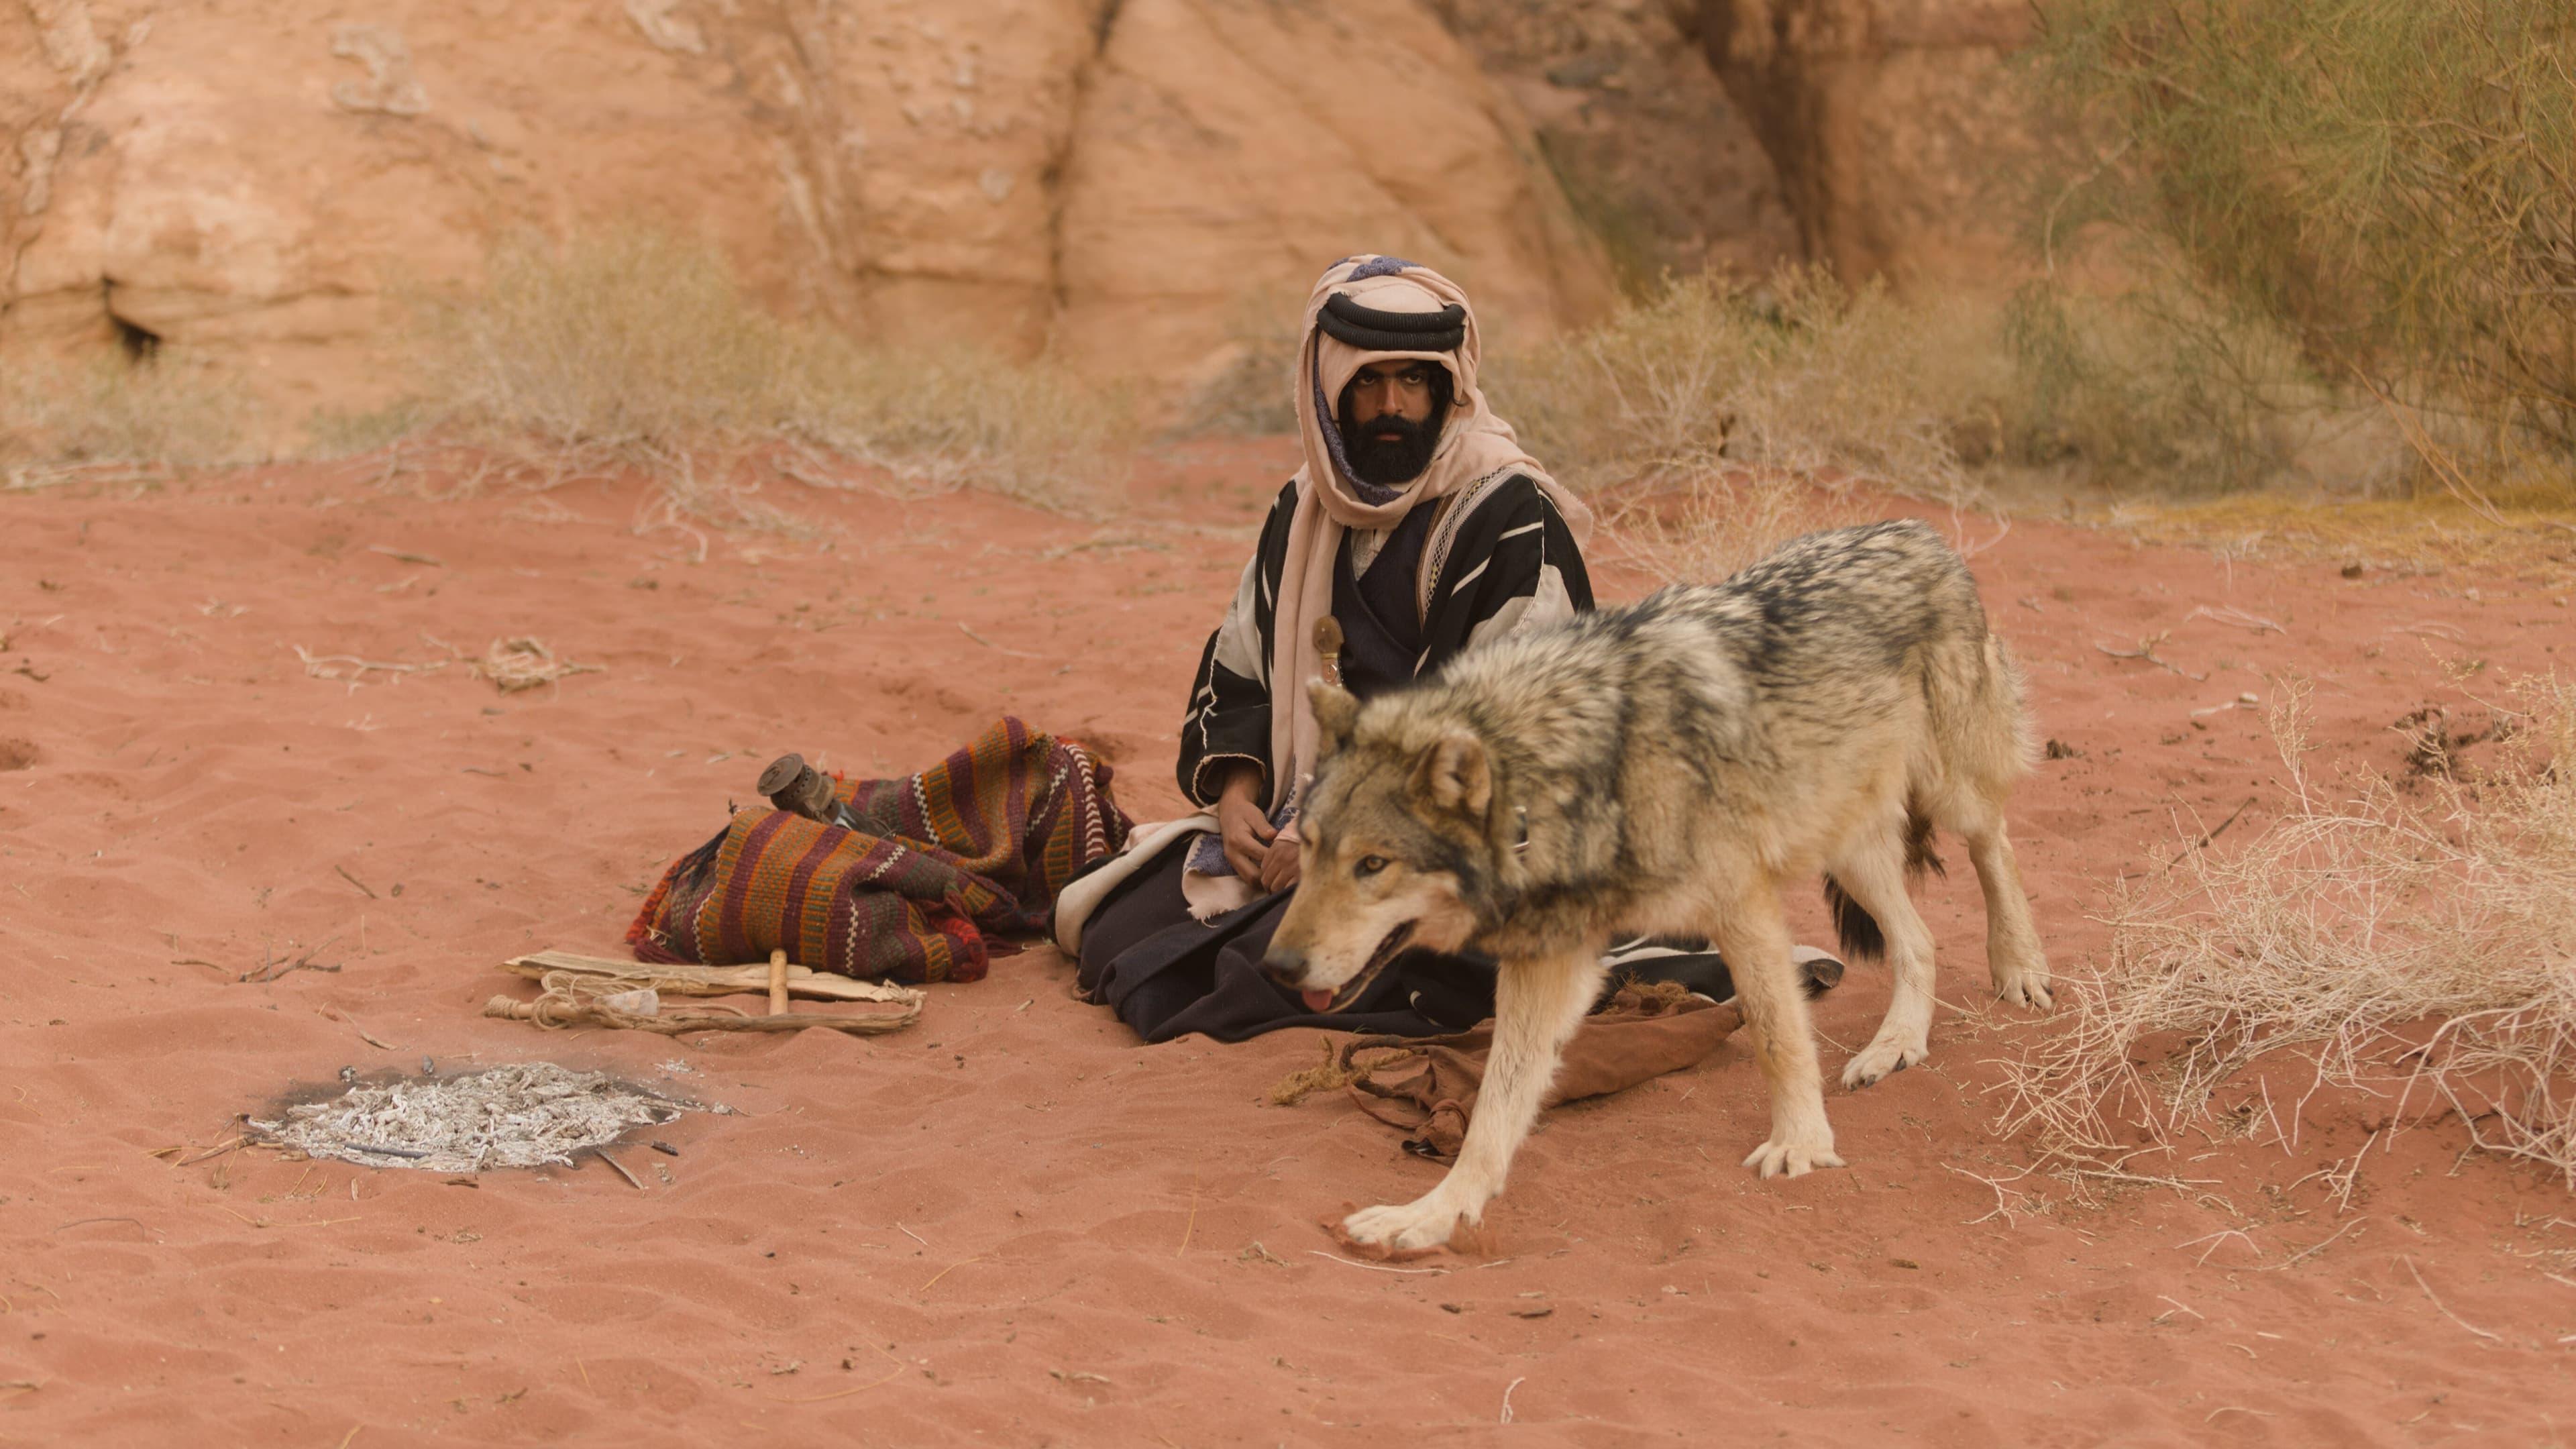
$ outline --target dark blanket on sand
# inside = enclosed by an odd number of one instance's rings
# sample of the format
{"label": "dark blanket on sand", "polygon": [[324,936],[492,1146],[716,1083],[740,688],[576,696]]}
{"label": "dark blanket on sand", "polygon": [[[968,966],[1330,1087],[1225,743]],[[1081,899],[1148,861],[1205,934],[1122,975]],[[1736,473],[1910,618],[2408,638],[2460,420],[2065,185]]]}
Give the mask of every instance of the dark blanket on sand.
{"label": "dark blanket on sand", "polygon": [[911,983],[978,980],[985,975],[996,937],[1034,933],[1044,928],[1055,895],[1076,873],[1123,846],[1132,823],[1108,796],[1112,770],[1080,745],[1005,717],[947,760],[914,776],[835,784],[857,828],[830,827],[787,811],[744,807],[717,836],[674,863],[650,894],[626,935],[639,961],[728,965],[764,961],[775,948],[814,970]]}
{"label": "dark blanket on sand", "polygon": [[[1194,1031],[1230,1043],[1291,1026],[1384,1036],[1430,1037],[1482,1023],[1494,1012],[1495,962],[1487,955],[1413,950],[1398,956],[1350,1006],[1328,1015],[1310,1012],[1298,996],[1262,974],[1261,960],[1294,892],[1275,892],[1203,923],[1192,918],[1180,889],[1187,839],[1168,848],[1105,896],[1082,929],[1077,981],[1089,1000],[1108,1005],[1147,1042],[1163,1042]],[[1701,943],[1663,943],[1668,950],[1640,941],[1610,955],[1609,985],[1595,1011],[1608,1009],[1622,984],[1665,982],[1717,1002],[1733,997],[1733,984],[1721,956]],[[1804,982],[1810,994],[1830,987],[1841,976],[1840,962],[1808,962]]]}
{"label": "dark blanket on sand", "polygon": [[1494,966],[1487,960],[1416,951],[1398,957],[1358,999],[1342,1011],[1327,1015],[1307,1012],[1297,996],[1261,974],[1261,959],[1293,893],[1277,891],[1203,923],[1192,918],[1180,888],[1187,847],[1185,838],[1108,894],[1083,929],[1077,981],[1091,1000],[1108,1005],[1147,1042],[1166,1041],[1194,1031],[1228,1043],[1293,1025],[1406,1036],[1428,1036],[1450,1028],[1442,1023],[1472,1022],[1491,1012]]}

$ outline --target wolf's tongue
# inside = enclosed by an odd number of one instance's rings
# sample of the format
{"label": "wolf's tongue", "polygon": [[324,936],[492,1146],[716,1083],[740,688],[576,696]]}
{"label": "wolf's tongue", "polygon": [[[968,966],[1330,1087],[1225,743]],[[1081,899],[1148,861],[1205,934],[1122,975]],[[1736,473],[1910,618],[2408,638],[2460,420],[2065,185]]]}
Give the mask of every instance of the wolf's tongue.
{"label": "wolf's tongue", "polygon": [[1301,992],[1303,1002],[1311,1012],[1323,1013],[1329,1010],[1334,998],[1334,992],[1314,989],[1306,989]]}

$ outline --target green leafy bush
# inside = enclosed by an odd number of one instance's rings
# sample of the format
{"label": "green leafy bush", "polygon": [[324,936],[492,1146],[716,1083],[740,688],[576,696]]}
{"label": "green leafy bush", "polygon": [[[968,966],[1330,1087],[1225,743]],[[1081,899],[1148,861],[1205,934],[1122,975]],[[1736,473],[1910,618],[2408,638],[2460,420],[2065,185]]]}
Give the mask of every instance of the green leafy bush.
{"label": "green leafy bush", "polygon": [[2101,164],[2047,211],[2052,244],[2073,224],[2107,218],[2165,243],[2219,304],[2278,325],[2322,378],[2359,387],[2389,408],[2424,408],[2459,422],[2452,437],[2576,455],[2576,7],[2539,0],[2047,0],[2035,71],[2050,94],[2108,139]]}

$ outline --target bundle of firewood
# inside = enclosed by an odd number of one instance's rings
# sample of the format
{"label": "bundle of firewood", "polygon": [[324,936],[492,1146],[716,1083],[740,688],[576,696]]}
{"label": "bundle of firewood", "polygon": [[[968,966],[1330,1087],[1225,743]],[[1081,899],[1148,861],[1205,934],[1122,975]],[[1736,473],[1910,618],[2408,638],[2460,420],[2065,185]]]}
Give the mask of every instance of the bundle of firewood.
{"label": "bundle of firewood", "polygon": [[[486,1003],[484,1016],[532,1022],[547,1029],[594,1025],[675,1035],[704,1030],[770,1032],[820,1028],[867,1036],[898,1031],[919,1020],[925,993],[899,985],[871,983],[787,963],[784,950],[774,952],[768,965],[718,966],[655,964],[550,951],[510,959],[501,969],[538,981],[543,993],[531,1002],[499,994]],[[766,992],[767,1012],[759,1015],[729,1006],[671,1007],[661,997],[709,997]],[[829,1001],[865,1003],[886,1009],[849,1014],[790,1010],[791,996]]]}

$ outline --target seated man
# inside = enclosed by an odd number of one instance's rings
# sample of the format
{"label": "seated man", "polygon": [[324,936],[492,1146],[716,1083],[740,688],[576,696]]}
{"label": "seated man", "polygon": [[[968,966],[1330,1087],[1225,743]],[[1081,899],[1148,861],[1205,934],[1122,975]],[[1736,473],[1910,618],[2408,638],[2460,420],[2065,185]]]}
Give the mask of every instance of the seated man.
{"label": "seated man", "polygon": [[1491,963],[1411,952],[1344,1012],[1319,1017],[1259,972],[1261,956],[1298,877],[1295,813],[1317,740],[1303,684],[1322,673],[1315,625],[1329,615],[1344,636],[1338,664],[1344,685],[1363,699],[1432,672],[1464,649],[1593,607],[1580,547],[1590,531],[1590,512],[1524,452],[1477,388],[1478,332],[1462,291],[1435,271],[1392,258],[1359,255],[1328,269],[1310,298],[1294,383],[1304,465],[1277,497],[1228,613],[1205,647],[1182,728],[1178,775],[1185,796],[1213,815],[1214,828],[1153,835],[1059,905],[1058,941],[1079,941],[1080,982],[1151,1041],[1196,1031],[1232,1041],[1290,1024],[1421,1035],[1472,1022],[1491,1009]]}

